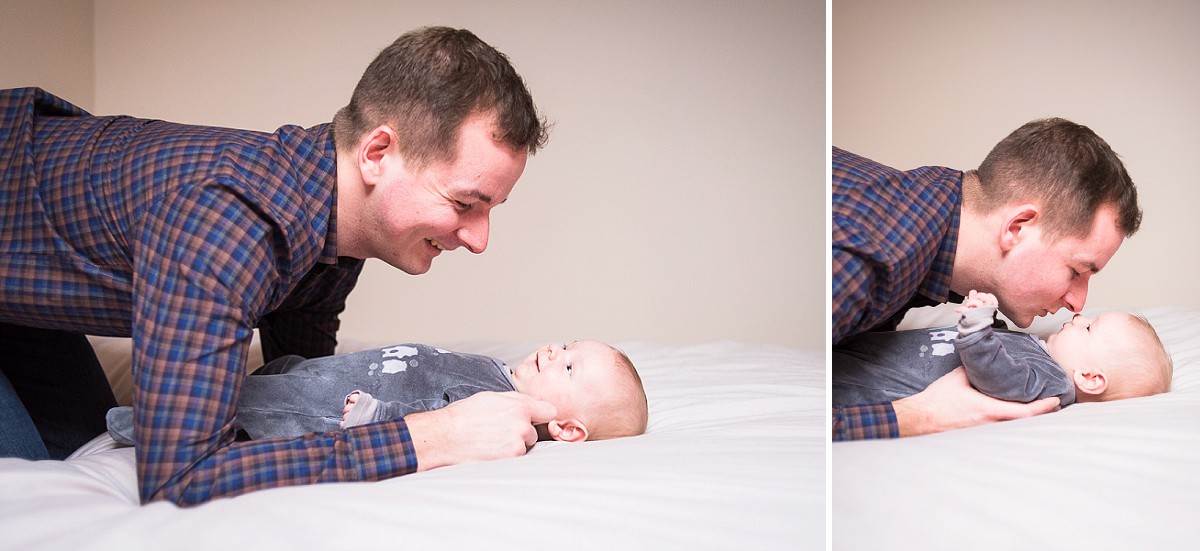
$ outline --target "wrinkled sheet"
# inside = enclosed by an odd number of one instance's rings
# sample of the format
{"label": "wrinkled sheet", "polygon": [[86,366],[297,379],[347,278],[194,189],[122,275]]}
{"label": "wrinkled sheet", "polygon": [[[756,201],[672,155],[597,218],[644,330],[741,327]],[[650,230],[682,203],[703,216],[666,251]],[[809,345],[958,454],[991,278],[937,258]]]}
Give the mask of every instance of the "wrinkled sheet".
{"label": "wrinkled sheet", "polygon": [[[375,483],[324,484],[262,491],[186,509],[163,503],[138,506],[133,449],[116,447],[105,434],[63,462],[0,459],[0,549],[342,549],[363,546],[448,549],[824,549],[826,541],[826,385],[824,352],[735,342],[715,342],[687,347],[636,343],[618,343],[638,367],[649,397],[650,421],[645,436],[574,444],[540,442],[523,458],[458,465]],[[98,339],[97,346],[120,401],[128,400],[128,344]],[[523,357],[539,343],[436,343],[454,350],[489,354],[513,363]],[[348,342],[339,349],[343,352],[393,343]]]}
{"label": "wrinkled sheet", "polygon": [[[1139,312],[1151,322],[1173,357],[1174,373],[1171,393],[1113,402],[1075,404],[1053,414],[937,434],[896,440],[833,443],[831,452],[832,538],[835,549],[987,550],[992,549],[1193,549],[1197,545],[1187,535],[1193,525],[1200,491],[1200,311],[1180,308],[1157,308]],[[1029,331],[1045,336],[1070,318],[1059,316],[1033,325]],[[936,326],[947,322],[944,313],[922,312],[912,326]]]}

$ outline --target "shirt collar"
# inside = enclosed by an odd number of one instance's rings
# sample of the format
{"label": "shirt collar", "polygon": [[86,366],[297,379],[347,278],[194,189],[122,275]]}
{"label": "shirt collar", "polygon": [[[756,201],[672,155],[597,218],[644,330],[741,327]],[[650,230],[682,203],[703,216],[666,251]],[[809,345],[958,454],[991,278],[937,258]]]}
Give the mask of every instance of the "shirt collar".
{"label": "shirt collar", "polygon": [[318,261],[318,263],[334,265],[339,264],[337,250],[337,185],[336,152],[331,125],[323,123],[308,130],[313,133],[321,148],[321,153],[316,167],[320,172],[322,183],[328,186],[329,197],[328,201],[329,209],[325,239]]}

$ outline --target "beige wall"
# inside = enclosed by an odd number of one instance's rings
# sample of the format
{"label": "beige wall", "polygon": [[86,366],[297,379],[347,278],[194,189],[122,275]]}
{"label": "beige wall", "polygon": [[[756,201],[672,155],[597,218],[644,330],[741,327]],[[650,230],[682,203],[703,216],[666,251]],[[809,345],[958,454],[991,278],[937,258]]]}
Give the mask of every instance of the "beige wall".
{"label": "beige wall", "polygon": [[1200,148],[1200,35],[1194,28],[1200,17],[1200,4],[1189,0],[1144,3],[1111,1],[1006,2],[942,0],[903,3],[835,0],[832,6],[832,143],[901,168],[931,164],[974,169],[996,142],[1029,119],[1060,115],[1093,128],[1122,156],[1138,188],[1145,215],[1141,231],[1125,243],[1104,272],[1093,280],[1088,305],[1131,308],[1167,305],[1200,306],[1200,293],[1192,286],[1200,264],[1194,224],[1200,191],[1192,164]]}
{"label": "beige wall", "polygon": [[[468,339],[528,339],[591,338],[679,343],[732,339],[819,347],[825,342],[826,294],[825,10],[823,1],[757,0],[738,2],[656,1],[583,2],[247,1],[162,2],[155,0],[95,0],[94,5],[94,112],[266,130],[282,125],[326,122],[346,101],[363,68],[379,50],[406,30],[431,23],[469,28],[507,54],[526,79],[540,108],[556,124],[548,149],[533,158],[509,202],[494,212],[491,245],[482,257],[459,251],[441,255],[428,275],[413,277],[372,261],[345,314],[344,330],[359,336],[440,342]],[[42,37],[60,30],[36,16]],[[86,102],[85,92],[57,90],[69,99]]]}
{"label": "beige wall", "polygon": [[0,0],[0,88],[38,86],[72,98],[77,105],[86,109],[92,109],[94,95],[92,2],[88,0],[49,0],[33,2],[25,0]]}

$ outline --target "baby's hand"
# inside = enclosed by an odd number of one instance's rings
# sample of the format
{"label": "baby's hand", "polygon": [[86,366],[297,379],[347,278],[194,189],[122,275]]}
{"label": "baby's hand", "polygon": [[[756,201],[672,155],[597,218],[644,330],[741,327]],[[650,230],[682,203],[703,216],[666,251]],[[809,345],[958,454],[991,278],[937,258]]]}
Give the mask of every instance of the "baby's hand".
{"label": "baby's hand", "polygon": [[961,306],[955,307],[955,312],[961,314],[970,309],[987,306],[990,307],[998,307],[998,302],[994,295],[990,293],[979,292],[971,290]]}
{"label": "baby's hand", "polygon": [[979,302],[978,306],[994,307],[998,307],[998,300],[992,293],[976,292],[972,291],[973,297]]}

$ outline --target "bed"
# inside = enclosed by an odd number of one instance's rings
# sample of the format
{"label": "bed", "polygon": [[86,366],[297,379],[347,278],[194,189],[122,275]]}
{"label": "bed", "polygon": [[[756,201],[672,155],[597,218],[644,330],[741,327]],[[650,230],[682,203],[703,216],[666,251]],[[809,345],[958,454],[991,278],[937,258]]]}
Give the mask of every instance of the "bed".
{"label": "bed", "polygon": [[[832,539],[835,549],[1180,549],[1196,547],[1190,534],[1200,487],[1200,311],[1181,308],[1157,308],[1140,312],[1153,324],[1173,358],[1175,370],[1170,394],[1105,403],[1075,404],[1053,414],[944,433],[896,440],[833,443],[831,454],[831,493]],[[917,314],[904,322],[911,326],[936,326],[948,320],[945,308]],[[1058,328],[1068,318],[1061,316],[1035,324],[1030,331],[1043,335]]]}
{"label": "bed", "polygon": [[[638,367],[648,394],[650,420],[645,436],[574,444],[540,442],[523,458],[458,465],[375,483],[327,484],[262,491],[186,509],[163,503],[138,506],[133,449],[117,446],[103,434],[63,462],[0,459],[0,549],[346,549],[395,544],[411,549],[823,549],[826,542],[826,399],[825,356],[822,351],[725,341],[687,346],[619,342]],[[128,402],[130,385],[128,340],[95,338],[94,342],[121,402]],[[519,360],[538,343],[436,343],[454,350],[487,354],[509,361]],[[346,341],[340,353],[391,343]]]}

